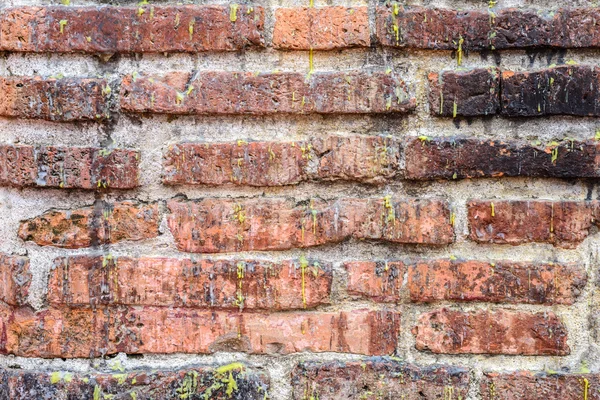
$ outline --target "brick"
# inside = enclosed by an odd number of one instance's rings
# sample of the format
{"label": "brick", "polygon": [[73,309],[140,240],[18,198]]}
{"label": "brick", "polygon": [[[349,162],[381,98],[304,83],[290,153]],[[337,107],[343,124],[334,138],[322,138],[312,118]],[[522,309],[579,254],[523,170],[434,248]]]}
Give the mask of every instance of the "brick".
{"label": "brick", "polygon": [[267,375],[249,368],[239,362],[227,365],[211,367],[201,367],[177,370],[143,370],[127,371],[110,374],[61,371],[0,370],[0,394],[5,393],[7,399],[98,399],[132,400],[169,399],[173,400],[188,399],[236,399],[263,400],[265,395],[269,390],[269,379]]}
{"label": "brick", "polygon": [[137,241],[157,237],[161,217],[157,204],[143,204],[131,201],[123,201],[114,203],[98,202],[93,206],[70,210],[51,210],[37,217],[22,222],[18,234],[23,241],[32,241],[41,246],[51,246],[65,248],[82,248],[126,241]]}
{"label": "brick", "polygon": [[73,78],[63,78],[59,79],[51,78],[12,76],[14,77],[0,77],[0,90],[4,94],[0,100],[0,116],[30,119],[41,119],[53,121],[66,122],[84,120],[97,120],[107,118],[109,109],[107,89],[108,83],[101,79]]}
{"label": "brick", "polygon": [[30,263],[27,257],[16,256],[0,253],[0,302],[15,306],[20,306],[26,304],[32,277],[30,269]]}
{"label": "brick", "polygon": [[0,145],[0,185],[4,186],[91,189],[103,188],[124,189],[134,188],[138,186],[138,169],[140,152],[134,150],[120,149],[40,146],[12,145]]}
{"label": "brick", "polygon": [[299,363],[292,372],[293,399],[312,399],[324,400],[345,399],[351,400],[372,399],[394,399],[410,400],[433,399],[448,399],[452,400],[466,398],[470,381],[469,370],[460,367],[442,366],[436,365],[425,367],[378,358],[374,358],[358,362],[321,362],[311,361]]}
{"label": "brick", "polygon": [[534,373],[527,371],[519,371],[512,373],[484,373],[480,386],[483,400],[534,400],[542,398],[568,400],[577,400],[581,399],[596,400],[600,399],[600,392],[596,389],[600,383],[600,377],[596,374],[572,374],[554,373],[550,374],[542,373]]}
{"label": "brick", "polygon": [[293,312],[274,314],[205,311],[186,308],[145,307],[138,308],[52,308],[35,313],[27,309],[17,309],[7,318],[0,319],[5,325],[5,353],[26,357],[61,358],[95,357],[118,353],[167,354],[180,353],[205,354],[221,351],[240,351],[256,354],[286,354],[305,351],[314,352],[338,352],[371,355],[389,355],[395,351],[400,327],[400,315],[396,312],[360,310],[354,310],[350,312]]}
{"label": "brick", "polygon": [[461,46],[463,51],[473,51],[547,47],[562,48],[575,48],[596,47],[600,46],[600,36],[596,28],[596,22],[600,16],[597,8],[562,8],[555,11],[519,9],[513,8],[482,10],[464,10],[418,7],[404,7],[392,4],[387,6],[379,6],[376,10],[376,33],[378,41],[385,46],[441,50],[457,50],[461,37],[463,41]]}
{"label": "brick", "polygon": [[370,183],[381,183],[394,177],[399,171],[399,144],[391,138],[377,137],[353,137],[329,136],[322,139],[316,139],[304,142],[249,142],[242,141],[226,143],[183,143],[170,146],[164,157],[163,172],[163,182],[172,185],[190,184],[195,185],[225,185],[272,186],[291,185],[310,180],[349,180]]}
{"label": "brick", "polygon": [[387,197],[378,199],[363,199],[345,198],[335,201],[313,200],[297,204],[292,199],[276,198],[250,199],[207,199],[192,201],[174,199],[167,202],[171,213],[168,218],[168,224],[180,251],[209,253],[226,252],[280,250],[309,247],[340,242],[352,238],[404,243],[439,245],[453,242],[454,236],[447,202],[433,199],[393,199]]}
{"label": "brick", "polygon": [[368,7],[359,7],[351,8],[339,6],[332,6],[319,8],[309,7],[281,8],[275,9],[275,24],[273,34],[273,47],[278,49],[299,50],[328,50],[352,47],[370,47],[370,39],[368,11]]}
{"label": "brick", "polygon": [[430,112],[432,116],[455,117],[459,116],[468,117],[494,115],[500,110],[500,71],[496,68],[482,68],[463,72],[447,71],[439,73],[432,73],[428,74],[429,86],[429,100]]}
{"label": "brick", "polygon": [[598,92],[600,88],[599,69],[594,67],[580,66],[562,66],[533,72],[521,72],[503,71],[502,76],[502,115],[510,117],[529,117],[551,115],[600,116],[600,96]]}
{"label": "brick", "polygon": [[556,304],[573,304],[584,289],[587,279],[585,271],[572,265],[519,263],[507,261],[493,263],[478,261],[465,261],[436,260],[419,262],[409,267],[408,284],[411,300],[415,302],[452,301],[480,301],[500,303]]}
{"label": "brick", "polygon": [[359,261],[343,263],[347,271],[348,277],[347,289],[350,294],[357,297],[366,297],[378,302],[397,302],[401,300],[401,292],[404,276],[407,269],[407,265],[400,261],[381,262]]}
{"label": "brick", "polygon": [[6,51],[32,52],[89,53],[114,53],[228,51],[240,50],[249,46],[264,46],[264,9],[260,7],[251,7],[242,5],[228,6],[209,5],[205,6],[181,5],[175,6],[141,5],[137,7],[108,7],[104,6],[88,7],[20,7],[7,9],[2,17],[0,47]]}
{"label": "brick", "polygon": [[405,83],[393,73],[352,71],[347,73],[336,72],[303,74],[287,72],[276,73],[226,72],[199,72],[194,74],[175,72],[160,76],[135,76],[129,75],[123,78],[121,90],[121,107],[125,112],[194,115],[216,114],[220,115],[239,114],[261,115],[278,113],[297,114],[356,114],[379,113],[402,113],[413,111],[416,105],[415,99],[409,97]]}
{"label": "brick", "polygon": [[470,235],[471,240],[481,243],[492,243],[518,245],[528,243],[546,243],[565,248],[576,248],[589,234],[590,228],[597,223],[598,203],[594,201],[561,201],[557,202],[547,201],[478,201],[474,200],[468,202],[467,207]]}
{"label": "brick", "polygon": [[552,142],[545,145],[528,143],[516,140],[487,140],[474,138],[454,137],[424,138],[410,140],[405,149],[406,165],[406,178],[419,180],[436,179],[455,179],[510,176],[573,178],[596,177],[600,176],[600,145],[594,141],[584,141],[567,140],[560,142]]}
{"label": "brick", "polygon": [[443,354],[495,354],[518,355],[548,355],[561,356],[570,354],[570,349],[567,343],[567,329],[553,312],[547,312],[534,314],[525,312],[504,310],[490,311],[482,310],[474,312],[464,312],[445,309],[441,309],[420,315],[417,325],[413,330],[416,340],[416,348],[420,350]]}
{"label": "brick", "polygon": [[308,260],[287,260],[275,263],[255,260],[202,260],[144,257],[140,258],[116,257],[75,256],[56,258],[49,280],[48,302],[53,305],[81,306],[94,304],[181,307],[195,307],[217,309],[247,309],[280,310],[309,308],[328,303],[331,290],[332,276],[331,266]]}

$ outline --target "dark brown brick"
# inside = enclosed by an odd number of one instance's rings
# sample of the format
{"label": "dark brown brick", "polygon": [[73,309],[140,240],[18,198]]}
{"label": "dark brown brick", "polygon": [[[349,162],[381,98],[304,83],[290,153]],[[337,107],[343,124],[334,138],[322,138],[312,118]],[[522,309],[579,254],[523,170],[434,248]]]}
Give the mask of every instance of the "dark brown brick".
{"label": "dark brown brick", "polygon": [[0,90],[2,94],[0,101],[0,116],[30,119],[41,119],[64,122],[82,120],[96,120],[108,118],[108,83],[101,79],[67,78],[56,79],[52,78],[44,79],[40,77],[15,77],[0,77]]}
{"label": "dark brown brick", "polygon": [[35,218],[22,222],[18,234],[21,239],[27,241],[32,241],[41,246],[52,246],[66,248],[81,248],[125,241],[137,241],[157,237],[161,217],[157,203],[147,205],[129,201],[115,203],[97,202],[95,206],[86,207],[72,210],[55,210],[49,211]]}
{"label": "dark brown brick", "polygon": [[252,260],[201,260],[145,257],[141,258],[117,257],[74,256],[56,259],[49,279],[48,302],[53,305],[83,306],[93,304],[207,308],[216,309],[247,309],[280,310],[310,308],[329,303],[332,279],[332,271],[329,265],[306,259],[272,262]]}
{"label": "dark brown brick", "polygon": [[122,149],[113,149],[66,147],[57,147],[14,145],[0,145],[0,185],[5,186],[92,189],[106,188],[121,189],[135,188],[138,184],[138,167],[140,155],[138,151]]}
{"label": "dark brown brick", "polygon": [[340,242],[350,238],[385,241],[399,243],[413,243],[439,245],[451,243],[454,238],[448,205],[445,201],[431,199],[394,199],[386,197],[377,199],[366,199],[344,198],[337,201],[312,200],[303,204],[295,204],[294,200],[279,198],[247,199],[222,199],[216,198],[193,201],[174,199],[167,203],[171,213],[167,220],[180,251],[209,253],[226,252],[279,250],[310,247]]}
{"label": "dark brown brick", "polygon": [[16,256],[0,253],[0,302],[15,306],[26,305],[32,277],[30,269],[30,263],[27,257]]}
{"label": "dark brown brick", "polygon": [[509,117],[526,117],[554,115],[600,116],[600,98],[599,69],[595,67],[581,66],[562,66],[534,72],[521,72],[503,71],[502,76],[502,114]]}
{"label": "dark brown brick", "polygon": [[4,399],[90,399],[138,400],[163,399],[177,400],[186,399],[216,399],[263,400],[269,390],[269,377],[263,373],[249,369],[242,363],[233,363],[228,365],[177,370],[150,371],[144,370],[117,372],[112,374],[59,371],[33,371],[0,369],[0,394],[5,394]]}
{"label": "dark brown brick", "polygon": [[559,247],[570,248],[575,248],[589,235],[589,231],[592,226],[597,224],[598,203],[594,201],[562,201],[558,202],[546,201],[478,201],[472,200],[467,205],[471,240],[481,243],[493,243],[519,245],[526,243],[549,243]]}
{"label": "dark brown brick", "polygon": [[570,354],[570,349],[567,343],[567,332],[566,328],[557,316],[551,312],[533,314],[525,312],[504,310],[490,311],[465,312],[441,309],[421,315],[413,332],[416,337],[416,348],[442,354],[499,354],[522,355],[549,355],[560,356]]}
{"label": "dark brown brick", "polygon": [[361,362],[303,362],[297,365],[292,372],[293,399],[299,400],[304,399],[334,400],[341,399],[352,400],[375,399],[398,399],[406,400],[439,399],[453,400],[466,398],[470,381],[469,370],[460,367],[438,366],[419,367],[415,365],[385,360],[379,358],[365,360]]}
{"label": "dark brown brick", "polygon": [[303,74],[286,72],[278,73],[222,72],[200,72],[193,75],[188,73],[176,72],[161,76],[127,76],[123,79],[122,88],[121,106],[124,111],[142,113],[187,114],[250,114],[261,115],[277,113],[300,114],[355,114],[378,113],[403,113],[415,110],[416,100],[409,97],[405,83],[393,73],[352,71],[352,72],[311,73],[307,76]]}
{"label": "dark brown brick", "polygon": [[464,72],[447,71],[439,73],[430,73],[428,77],[429,81],[429,102],[431,115],[449,117],[455,117],[459,116],[468,117],[494,115],[499,111],[500,101],[500,71],[496,68],[488,68],[486,69],[476,69]]}
{"label": "dark brown brick", "polygon": [[436,138],[413,138],[405,148],[406,164],[406,178],[422,180],[431,179],[458,179],[487,177],[518,176],[564,178],[590,178],[600,176],[600,144],[596,141],[585,141],[565,140],[561,142],[552,142],[545,145],[528,143],[516,140],[488,140],[473,138],[458,137]]}
{"label": "dark brown brick", "polygon": [[239,50],[249,46],[264,46],[263,32],[264,20],[264,8],[233,4],[231,6],[209,5],[205,6],[187,5],[141,5],[137,7],[112,7],[108,6],[88,7],[26,7],[10,8],[3,12],[1,27],[0,48],[7,51],[34,52],[59,52],[64,53],[81,52],[88,53],[175,52],[230,51]]}

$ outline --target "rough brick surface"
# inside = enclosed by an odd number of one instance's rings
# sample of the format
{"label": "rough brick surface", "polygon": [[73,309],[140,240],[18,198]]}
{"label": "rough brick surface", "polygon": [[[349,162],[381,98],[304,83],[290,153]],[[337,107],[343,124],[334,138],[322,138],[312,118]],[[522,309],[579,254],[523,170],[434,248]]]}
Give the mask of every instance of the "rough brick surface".
{"label": "rough brick surface", "polygon": [[159,233],[160,215],[157,204],[144,204],[128,201],[114,203],[98,202],[93,206],[70,210],[52,210],[32,219],[22,222],[18,234],[21,239],[27,241],[32,241],[41,246],[52,246],[66,248],[81,248],[125,241],[135,241],[157,237]]}
{"label": "rough brick surface", "polygon": [[597,223],[598,203],[594,201],[562,201],[558,202],[546,201],[473,201],[467,203],[470,239],[480,243],[493,243],[517,245],[527,243],[549,243],[559,247],[574,248],[588,236],[591,227]]}
{"label": "rough brick surface", "polygon": [[483,400],[536,400],[542,398],[554,399],[575,400],[583,399],[592,400],[600,400],[600,393],[597,389],[600,382],[599,374],[572,374],[554,373],[550,374],[542,373],[535,374],[528,371],[520,371],[513,373],[484,373],[480,388]]}
{"label": "rough brick surface", "polygon": [[338,6],[315,8],[311,7],[279,8],[275,10],[275,23],[273,35],[273,47],[281,49],[300,50],[328,50],[351,47],[368,47],[370,43],[368,12],[367,7],[350,8]]}
{"label": "rough brick surface", "polygon": [[18,306],[26,304],[32,277],[30,269],[30,263],[28,257],[14,256],[0,253],[0,301],[11,305]]}
{"label": "rough brick surface", "polygon": [[19,187],[40,187],[90,189],[107,188],[122,189],[135,188],[138,184],[138,176],[139,152],[133,150],[92,148],[31,146],[17,145],[0,145],[0,185]]}
{"label": "rough brick surface", "polygon": [[377,113],[402,113],[414,110],[416,105],[415,99],[409,97],[405,83],[393,73],[352,71],[347,73],[336,72],[326,73],[311,73],[307,76],[302,74],[289,72],[256,74],[248,72],[199,72],[193,75],[188,73],[176,72],[160,76],[127,76],[123,79],[121,93],[121,107],[125,112],[179,114],[251,114],[260,115],[277,113],[298,114],[354,114]]}
{"label": "rough brick surface", "polygon": [[51,78],[46,79],[39,77],[14,77],[0,77],[0,89],[3,95],[0,99],[0,116],[30,119],[42,119],[62,122],[84,120],[97,120],[106,118],[108,113],[108,83],[103,79],[63,78],[59,79]]}
{"label": "rough brick surface", "polygon": [[1,19],[0,49],[10,51],[33,52],[54,52],[69,53],[74,52],[97,53],[165,52],[231,51],[238,50],[248,46],[263,46],[264,11],[262,7],[251,7],[242,5],[226,6],[211,5],[207,6],[182,5],[178,6],[142,5],[138,7],[28,7],[10,8],[5,11]]}
{"label": "rough brick surface", "polygon": [[561,66],[540,71],[530,72],[519,72],[503,71],[502,76],[502,114],[511,117],[528,117],[554,115],[600,116],[600,98],[598,94],[600,87],[599,69],[594,67],[580,66]]}
{"label": "rough brick surface", "polygon": [[146,257],[145,258],[76,256],[56,259],[49,280],[48,300],[50,304],[75,306],[97,304],[191,307],[222,309],[249,309],[280,310],[310,308],[329,302],[332,279],[331,267],[316,261],[300,260],[289,260],[278,263],[249,260],[224,260],[220,261]]}
{"label": "rough brick surface", "polygon": [[6,317],[0,317],[0,322],[5,325],[4,344],[4,352],[25,357],[61,358],[97,357],[121,352],[130,353],[157,354],[185,353],[204,354],[219,351],[241,351],[257,354],[273,353],[282,354],[306,351],[315,352],[339,352],[369,355],[389,355],[395,351],[400,327],[400,315],[394,312],[359,310],[348,312],[300,312],[267,314],[205,311],[175,308],[142,307],[144,308],[48,309],[35,313],[26,309],[17,309]]}
{"label": "rough brick surface", "polygon": [[172,400],[191,399],[209,399],[263,400],[269,388],[269,379],[265,374],[247,368],[244,364],[235,363],[214,368],[203,367],[169,371],[150,371],[144,370],[120,372],[112,374],[92,373],[85,374],[65,371],[57,371],[49,372],[0,370],[0,394],[5,394],[7,399],[94,399],[133,400],[168,399]]}
{"label": "rough brick surface", "polygon": [[311,200],[308,204],[295,204],[292,200],[279,198],[240,200],[220,199],[207,199],[196,201],[174,199],[167,202],[171,213],[167,220],[180,251],[209,253],[258,250],[282,250],[337,243],[350,238],[376,240],[400,243],[413,243],[439,245],[451,243],[454,237],[447,203],[440,200],[418,199],[395,200],[388,197],[377,199],[357,199],[347,198],[336,201]]}
{"label": "rough brick surface", "polygon": [[458,367],[435,366],[424,367],[376,358],[372,358],[361,362],[301,362],[292,372],[293,399],[297,400],[306,399],[335,400],[340,399],[356,400],[369,399],[398,399],[409,400],[432,399],[448,399],[452,400],[465,398],[467,393],[470,379],[468,370]]}
{"label": "rough brick surface", "polygon": [[600,176],[600,145],[592,140],[584,142],[572,140],[542,144],[532,144],[517,140],[485,140],[474,138],[450,137],[448,138],[429,138],[413,139],[407,144],[405,152],[406,160],[406,178],[411,179],[455,179],[489,177],[516,176],[570,178],[596,177]]}
{"label": "rough brick surface", "polygon": [[395,302],[400,301],[402,285],[404,277],[407,267],[405,263],[398,261],[382,262],[356,261],[344,263],[344,266],[348,274],[348,279],[347,288],[349,293],[354,296],[370,298],[379,302]]}
{"label": "rough brick surface", "polygon": [[227,143],[181,143],[169,147],[164,160],[164,183],[173,185],[184,184],[268,186],[292,185],[309,180],[348,180],[378,183],[394,177],[399,171],[399,145],[393,138],[356,136],[352,137],[330,136],[325,138],[302,142],[249,142],[242,141]]}
{"label": "rough brick surface", "polygon": [[486,69],[476,69],[465,72],[448,71],[439,73],[432,73],[428,74],[429,86],[429,99],[430,113],[435,116],[454,117],[461,116],[468,117],[494,115],[500,110],[500,71],[496,68],[488,68]]}
{"label": "rough brick surface", "polygon": [[417,326],[412,330],[416,337],[416,346],[418,350],[447,354],[500,354],[523,355],[566,355],[570,353],[570,349],[567,343],[567,329],[554,313],[548,312],[534,314],[525,312],[504,310],[492,311],[462,312],[445,309],[442,309],[420,315]]}

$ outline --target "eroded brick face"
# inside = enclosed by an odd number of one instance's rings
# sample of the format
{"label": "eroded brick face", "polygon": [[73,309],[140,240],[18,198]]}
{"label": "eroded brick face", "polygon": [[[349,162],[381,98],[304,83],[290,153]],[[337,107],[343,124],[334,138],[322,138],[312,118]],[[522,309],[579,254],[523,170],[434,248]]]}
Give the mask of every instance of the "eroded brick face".
{"label": "eroded brick face", "polygon": [[26,257],[16,256],[0,253],[0,301],[14,306],[18,306],[26,304],[32,277],[30,269],[30,260]]}

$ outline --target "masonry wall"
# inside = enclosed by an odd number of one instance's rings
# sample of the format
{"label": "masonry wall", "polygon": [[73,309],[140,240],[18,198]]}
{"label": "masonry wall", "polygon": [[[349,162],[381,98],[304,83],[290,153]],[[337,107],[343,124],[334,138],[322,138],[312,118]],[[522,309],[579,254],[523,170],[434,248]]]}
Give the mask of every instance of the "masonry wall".
{"label": "masonry wall", "polygon": [[0,336],[0,399],[445,399],[600,399],[598,304],[600,135],[599,10],[595,1],[417,1],[397,3],[266,1],[243,3],[5,0],[0,9]]}

